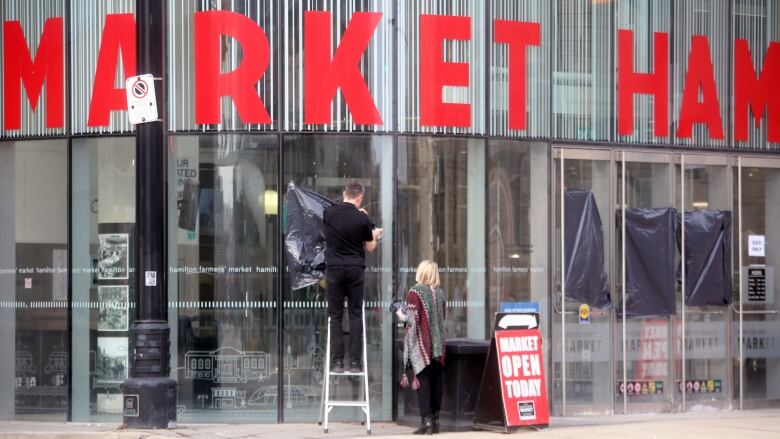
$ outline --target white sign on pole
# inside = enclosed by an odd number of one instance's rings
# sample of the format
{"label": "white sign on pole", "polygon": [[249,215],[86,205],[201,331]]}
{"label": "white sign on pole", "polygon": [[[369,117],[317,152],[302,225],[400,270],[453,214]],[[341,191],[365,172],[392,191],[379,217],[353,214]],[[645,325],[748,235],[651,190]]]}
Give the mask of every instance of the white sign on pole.
{"label": "white sign on pole", "polygon": [[754,257],[765,257],[765,235],[749,235],[748,240],[749,252],[749,256]]}
{"label": "white sign on pole", "polygon": [[129,123],[136,124],[158,121],[158,113],[154,85],[154,78],[150,73],[144,75],[134,76],[126,78],[126,90],[128,113]]}
{"label": "white sign on pole", "polygon": [[157,286],[157,273],[154,271],[146,271],[145,274],[145,286]]}

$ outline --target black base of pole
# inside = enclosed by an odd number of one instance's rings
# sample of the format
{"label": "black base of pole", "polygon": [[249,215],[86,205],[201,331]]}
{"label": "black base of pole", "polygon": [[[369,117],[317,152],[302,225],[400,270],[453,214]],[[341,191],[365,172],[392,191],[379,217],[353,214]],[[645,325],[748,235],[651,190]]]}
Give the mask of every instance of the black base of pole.
{"label": "black base of pole", "polygon": [[156,428],[172,428],[176,426],[177,412],[177,382],[169,377],[170,346],[169,339],[170,330],[166,321],[154,320],[142,320],[133,322],[130,328],[130,339],[129,352],[132,357],[130,364],[130,377],[123,383],[123,420],[126,427],[143,429]]}
{"label": "black base of pole", "polygon": [[172,428],[176,427],[177,386],[175,380],[168,378],[159,378],[146,377],[142,378],[130,378],[124,382],[123,388],[124,398],[124,406],[123,423],[128,428],[151,429],[159,429]]}

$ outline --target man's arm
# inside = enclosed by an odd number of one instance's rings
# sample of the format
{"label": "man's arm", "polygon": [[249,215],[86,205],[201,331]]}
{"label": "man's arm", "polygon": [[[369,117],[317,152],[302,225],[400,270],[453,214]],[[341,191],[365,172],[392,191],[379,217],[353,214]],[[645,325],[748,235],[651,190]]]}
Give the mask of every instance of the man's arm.
{"label": "man's arm", "polygon": [[378,246],[378,242],[382,235],[383,229],[379,228],[372,229],[372,241],[364,241],[364,246],[365,250],[369,252],[373,252]]}

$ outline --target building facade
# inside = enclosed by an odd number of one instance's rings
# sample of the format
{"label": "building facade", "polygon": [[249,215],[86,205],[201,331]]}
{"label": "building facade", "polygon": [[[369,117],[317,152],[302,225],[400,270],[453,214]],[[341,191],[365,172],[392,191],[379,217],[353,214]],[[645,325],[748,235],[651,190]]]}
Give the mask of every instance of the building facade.
{"label": "building facade", "polygon": [[[323,379],[326,303],[323,285],[292,291],[285,263],[285,191],[288,181],[337,200],[345,183],[356,178],[367,186],[366,206],[373,221],[385,229],[384,243],[367,258],[366,287],[371,405],[375,420],[390,420],[405,412],[398,388],[400,334],[386,306],[413,284],[415,268],[422,258],[438,261],[448,302],[447,336],[489,340],[494,312],[531,301],[541,312],[550,407],[555,415],[684,411],[777,406],[780,398],[780,307],[773,278],[780,254],[780,0],[562,0],[167,1],[166,74],[162,85],[167,104],[160,111],[168,134],[167,186],[158,190],[167,201],[168,313],[171,330],[172,378],[177,379],[179,422],[264,422],[317,420]],[[133,0],[1,0],[0,177],[0,336],[0,419],[120,421],[122,381],[128,376],[128,329],[135,296],[135,138],[126,113],[125,78],[137,73]],[[727,288],[723,302],[701,304],[682,293],[686,275],[675,270],[634,289],[632,260],[643,248],[626,246],[624,211],[665,208],[680,212],[727,212],[731,224],[721,236],[720,277],[698,277]],[[593,241],[598,257],[584,262],[573,255],[569,215],[585,212],[564,201],[574,189],[591,194],[601,239]],[[667,308],[633,315],[626,312],[635,291],[660,290],[657,280],[673,292]],[[599,300],[594,304],[570,284],[573,260],[603,274]],[[671,263],[687,256],[674,248]]]}

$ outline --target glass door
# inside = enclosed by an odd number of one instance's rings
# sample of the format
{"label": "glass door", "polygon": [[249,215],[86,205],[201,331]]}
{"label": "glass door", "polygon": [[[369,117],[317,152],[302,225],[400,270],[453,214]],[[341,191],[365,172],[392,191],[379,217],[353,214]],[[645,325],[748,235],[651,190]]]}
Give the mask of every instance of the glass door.
{"label": "glass door", "polygon": [[617,178],[617,207],[615,214],[617,225],[617,258],[618,285],[616,289],[616,315],[618,327],[616,337],[616,413],[627,413],[671,411],[673,398],[672,377],[674,327],[677,291],[675,279],[676,271],[676,246],[675,223],[678,214],[674,207],[674,180],[670,154],[661,153],[617,151],[615,166]]}
{"label": "glass door", "polygon": [[611,300],[613,289],[610,273],[612,250],[614,216],[611,212],[613,188],[610,151],[606,150],[555,149],[553,194],[555,194],[554,215],[556,227],[554,252],[555,270],[555,290],[552,297],[553,359],[553,413],[560,415],[611,413],[613,409],[613,340],[614,315]]}
{"label": "glass door", "polygon": [[739,250],[736,256],[739,268],[739,299],[734,307],[735,371],[739,377],[734,396],[739,408],[776,407],[780,405],[780,307],[774,275],[780,262],[780,160],[769,158],[748,158],[742,157],[737,159],[735,177],[739,218],[737,243]]}
{"label": "glass door", "polygon": [[674,369],[676,410],[693,411],[711,407],[727,410],[730,404],[729,392],[731,388],[729,352],[731,346],[728,338],[730,322],[728,317],[729,307],[734,299],[732,256],[734,222],[736,218],[732,211],[728,157],[696,154],[681,154],[676,161],[676,180],[679,184],[675,206],[682,206],[685,220],[681,227],[680,254],[685,263],[686,270],[678,275],[681,287],[677,296],[675,351],[676,360]]}

